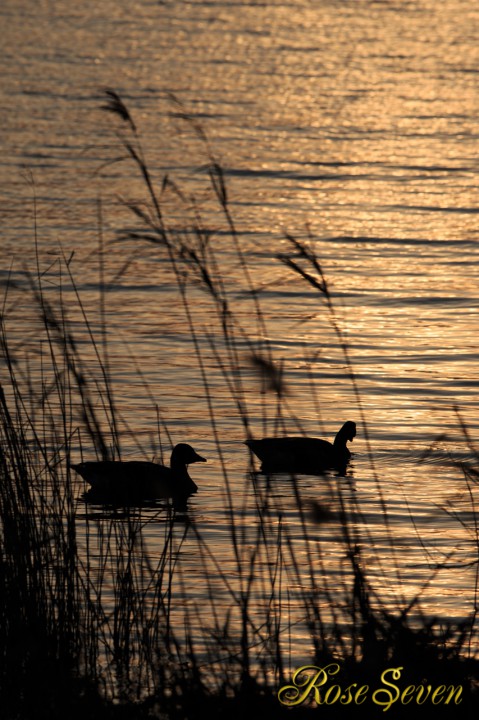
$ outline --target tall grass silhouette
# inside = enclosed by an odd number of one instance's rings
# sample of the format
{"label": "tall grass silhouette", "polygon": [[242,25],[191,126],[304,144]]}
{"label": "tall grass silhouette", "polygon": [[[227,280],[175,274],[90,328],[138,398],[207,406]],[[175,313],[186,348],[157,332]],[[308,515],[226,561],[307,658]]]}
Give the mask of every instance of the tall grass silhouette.
{"label": "tall grass silhouette", "polygon": [[[373,544],[357,498],[339,483],[329,483],[336,512],[306,502],[300,480],[292,475],[287,508],[256,475],[246,449],[244,480],[240,494],[228,467],[209,369],[211,360],[230,398],[246,440],[255,430],[246,387],[253,367],[265,392],[261,427],[281,431],[292,424],[302,428],[289,400],[287,372],[268,340],[268,323],[232,216],[225,176],[200,126],[173,97],[176,116],[189,125],[203,145],[211,191],[231,239],[250,310],[246,326],[237,310],[214,237],[194,205],[169,176],[156,182],[146,162],[137,123],[118,93],[108,90],[104,106],[121,124],[122,150],[143,181],[145,200],[127,203],[138,226],[120,233],[120,239],[149,244],[166,260],[188,328],[226,498],[225,525],[235,567],[223,568],[194,516],[163,505],[154,515],[140,506],[91,507],[82,500],[82,486],[67,469],[73,452],[87,448],[100,459],[122,459],[122,435],[131,429],[122,411],[109,360],[106,326],[103,240],[100,223],[100,328],[95,331],[75,281],[74,261],[60,258],[56,290],[48,286],[37,256],[35,273],[25,275],[39,322],[37,361],[25,358],[10,340],[6,292],[0,328],[3,369],[0,396],[0,700],[3,718],[143,716],[190,718],[288,713],[277,699],[278,688],[289,683],[297,661],[295,646],[300,636],[304,664],[342,663],[346,683],[377,683],[378,668],[403,666],[420,683],[427,667],[428,681],[464,684],[463,718],[477,708],[472,681],[478,679],[476,610],[477,586],[471,589],[471,616],[460,628],[421,616],[420,595],[406,601],[401,582],[400,558],[389,535],[396,599],[392,608],[374,588],[362,548]],[[367,442],[367,419],[351,356],[321,264],[310,242],[287,235],[287,250],[277,257],[322,303],[342,353]],[[344,571],[333,579],[328,572],[324,540],[317,530],[334,521]],[[195,602],[177,603],[189,593],[188,565],[184,561],[185,547],[193,555],[204,584],[201,611]],[[173,193],[188,219],[181,231],[171,229],[162,200],[166,192]],[[198,325],[194,295],[199,289],[208,300],[208,320]],[[367,445],[385,527],[388,532],[388,507]],[[373,572],[385,587],[393,582],[382,558],[375,556]],[[463,466],[478,532],[472,489],[477,482],[477,465]],[[147,529],[153,520],[161,530],[163,543],[152,548]],[[75,324],[63,293],[67,283],[75,299]],[[319,712],[311,701],[294,710],[298,715]],[[338,718],[340,710],[332,705],[319,711]],[[162,435],[171,438],[168,428],[159,416]],[[298,518],[294,526],[287,522],[286,511]],[[413,714],[424,712],[418,705],[407,708]]]}

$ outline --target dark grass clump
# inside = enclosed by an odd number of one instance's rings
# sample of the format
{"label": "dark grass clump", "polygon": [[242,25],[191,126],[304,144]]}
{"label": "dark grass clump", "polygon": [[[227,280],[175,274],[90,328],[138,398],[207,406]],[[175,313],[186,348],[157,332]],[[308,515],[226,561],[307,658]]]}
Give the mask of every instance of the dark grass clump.
{"label": "dark grass clump", "polygon": [[[103,707],[97,684],[97,676],[84,654],[89,652],[91,660],[98,656],[98,649],[90,645],[83,622],[89,611],[84,607],[85,594],[79,578],[74,512],[74,505],[67,489],[59,484],[60,479],[44,455],[40,456],[30,446],[31,428],[25,425],[21,405],[23,399],[15,392],[13,410],[9,406],[4,391],[0,386],[0,704],[4,718],[43,718],[78,717],[88,711],[94,718]],[[48,497],[44,492],[48,482]]]}

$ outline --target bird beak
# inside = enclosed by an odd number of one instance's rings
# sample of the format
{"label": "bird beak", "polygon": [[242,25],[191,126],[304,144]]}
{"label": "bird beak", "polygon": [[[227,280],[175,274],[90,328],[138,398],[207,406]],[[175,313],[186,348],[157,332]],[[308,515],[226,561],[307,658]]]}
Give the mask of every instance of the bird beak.
{"label": "bird beak", "polygon": [[206,458],[204,458],[195,453],[195,455],[191,462],[207,462]]}

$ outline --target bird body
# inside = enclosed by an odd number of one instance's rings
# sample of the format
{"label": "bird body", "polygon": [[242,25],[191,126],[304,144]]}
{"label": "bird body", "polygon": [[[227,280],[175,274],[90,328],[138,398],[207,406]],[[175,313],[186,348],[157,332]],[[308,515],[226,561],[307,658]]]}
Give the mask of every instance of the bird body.
{"label": "bird body", "polygon": [[86,496],[88,500],[103,502],[138,502],[161,498],[185,498],[193,493],[197,492],[197,486],[188,474],[187,465],[196,462],[206,462],[205,458],[198,455],[191,446],[184,444],[177,444],[173,450],[169,468],[152,462],[140,461],[89,461],[70,466],[91,486]]}
{"label": "bird body", "polygon": [[275,437],[256,440],[249,440],[245,443],[262,462],[261,471],[267,473],[284,472],[315,473],[330,468],[344,468],[352,454],[345,444],[356,436],[356,424],[349,420],[341,428],[337,434],[333,443],[322,439],[302,436],[294,437]]}

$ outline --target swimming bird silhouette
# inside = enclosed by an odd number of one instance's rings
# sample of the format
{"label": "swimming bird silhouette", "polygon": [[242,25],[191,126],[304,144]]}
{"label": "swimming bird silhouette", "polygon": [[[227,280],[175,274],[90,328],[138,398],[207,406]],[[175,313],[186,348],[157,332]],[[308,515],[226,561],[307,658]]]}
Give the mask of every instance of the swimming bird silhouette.
{"label": "swimming bird silhouette", "polygon": [[293,472],[311,474],[330,468],[344,469],[351,455],[347,445],[347,441],[352,441],[356,435],[356,423],[348,420],[338,432],[333,443],[319,438],[303,437],[277,437],[246,441],[246,444],[262,462],[261,469],[263,473]]}
{"label": "swimming bird silhouette", "polygon": [[70,465],[91,487],[85,497],[94,502],[111,502],[132,503],[161,498],[183,499],[196,492],[198,488],[188,474],[187,465],[197,462],[206,462],[206,458],[201,457],[189,444],[180,443],[175,446],[172,452],[169,467],[146,461],[93,461]]}

